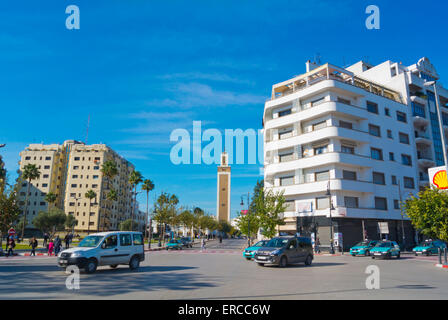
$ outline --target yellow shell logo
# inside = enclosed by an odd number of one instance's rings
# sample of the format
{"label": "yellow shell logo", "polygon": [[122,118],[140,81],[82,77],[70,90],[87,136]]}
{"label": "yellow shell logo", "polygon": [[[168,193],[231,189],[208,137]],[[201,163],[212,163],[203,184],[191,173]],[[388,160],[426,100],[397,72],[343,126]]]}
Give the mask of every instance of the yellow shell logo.
{"label": "yellow shell logo", "polygon": [[443,190],[448,189],[448,187],[447,172],[444,170],[440,171],[439,171],[434,175],[433,180],[434,185],[438,188]]}

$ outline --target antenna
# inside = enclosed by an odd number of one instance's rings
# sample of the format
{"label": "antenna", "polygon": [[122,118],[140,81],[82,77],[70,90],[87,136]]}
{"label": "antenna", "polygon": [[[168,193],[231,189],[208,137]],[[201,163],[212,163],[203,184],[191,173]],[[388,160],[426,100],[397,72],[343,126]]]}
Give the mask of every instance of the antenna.
{"label": "antenna", "polygon": [[321,57],[319,53],[316,53],[315,57],[314,58],[314,63],[320,65],[321,63]]}
{"label": "antenna", "polygon": [[89,113],[88,118],[86,133],[86,138],[85,143],[87,146],[88,142],[89,128],[90,120],[90,115]]}

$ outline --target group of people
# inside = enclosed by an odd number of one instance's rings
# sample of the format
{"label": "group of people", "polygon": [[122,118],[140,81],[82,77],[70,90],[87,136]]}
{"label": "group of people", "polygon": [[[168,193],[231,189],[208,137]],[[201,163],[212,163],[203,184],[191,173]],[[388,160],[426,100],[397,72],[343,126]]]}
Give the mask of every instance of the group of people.
{"label": "group of people", "polygon": [[[49,256],[55,255],[57,256],[63,249],[62,239],[57,235],[53,240],[46,232],[43,237],[43,247],[47,249],[47,253]],[[16,246],[16,242],[13,236],[8,236],[6,243],[6,257],[13,256],[14,254],[14,249]],[[36,250],[39,244],[37,239],[34,237],[29,240],[29,246],[31,247],[31,251],[30,256],[36,256]],[[68,249],[73,239],[73,234],[69,233],[64,236],[65,249]]]}

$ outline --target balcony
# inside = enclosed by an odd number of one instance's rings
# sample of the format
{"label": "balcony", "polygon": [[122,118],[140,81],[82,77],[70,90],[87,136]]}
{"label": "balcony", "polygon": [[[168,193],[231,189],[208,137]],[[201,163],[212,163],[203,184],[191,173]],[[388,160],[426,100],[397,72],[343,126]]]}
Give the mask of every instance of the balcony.
{"label": "balcony", "polygon": [[429,136],[419,133],[416,133],[415,136],[415,140],[416,144],[432,145],[432,141],[429,137]]}
{"label": "balcony", "polygon": [[418,164],[423,167],[435,167],[436,163],[435,162],[431,157],[424,155],[418,155]]}
{"label": "balcony", "polygon": [[422,105],[426,105],[426,101],[427,102],[424,95],[411,95],[410,98],[411,101],[414,102],[415,102]]}
{"label": "balcony", "polygon": [[307,73],[281,83],[274,85],[270,101],[284,97],[307,88],[325,80],[334,80],[360,88],[371,93],[376,94],[399,103],[403,103],[400,94],[390,89],[370,81],[365,80],[342,68],[329,64],[325,64]]}

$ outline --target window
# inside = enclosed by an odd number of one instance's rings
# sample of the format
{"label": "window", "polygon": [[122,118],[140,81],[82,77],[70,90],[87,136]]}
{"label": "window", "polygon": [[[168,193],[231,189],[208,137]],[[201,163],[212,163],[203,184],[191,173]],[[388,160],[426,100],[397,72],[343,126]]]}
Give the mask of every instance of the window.
{"label": "window", "polygon": [[44,166],[44,169],[50,169],[50,167],[51,166],[48,165]]}
{"label": "window", "polygon": [[369,124],[369,133],[374,136],[380,137],[381,135],[380,131],[380,127],[375,125]]}
{"label": "window", "polygon": [[343,170],[343,179],[350,180],[357,180],[357,173],[353,171]]}
{"label": "window", "polygon": [[382,197],[375,197],[375,209],[380,210],[387,210],[387,199]]}
{"label": "window", "polygon": [[45,157],[45,159],[46,161],[51,160],[51,157]]}
{"label": "window", "polygon": [[377,172],[373,172],[373,182],[374,184],[385,185],[385,175],[382,173]]}
{"label": "window", "polygon": [[133,244],[136,245],[143,245],[143,238],[141,234],[133,234]]}
{"label": "window", "polygon": [[80,159],[80,157],[74,157],[74,161],[79,161]]}
{"label": "window", "polygon": [[43,183],[42,186],[43,187],[48,187],[48,184],[47,183]]}
{"label": "window", "polygon": [[339,97],[337,97],[337,102],[343,103],[344,104],[351,105],[351,101],[350,100]]}
{"label": "window", "polygon": [[321,129],[327,127],[327,122],[325,121],[320,122],[315,124],[313,124],[313,131]]}
{"label": "window", "polygon": [[294,160],[294,154],[295,153],[291,152],[290,153],[279,155],[279,162],[285,162]]}
{"label": "window", "polygon": [[74,170],[78,170],[79,168],[79,166],[74,166],[73,168]]}
{"label": "window", "polygon": [[25,159],[26,160],[31,160],[31,157],[30,156],[26,156]]}
{"label": "window", "polygon": [[76,188],[77,186],[77,184],[72,184],[71,186],[72,188]]}
{"label": "window", "polygon": [[371,158],[378,160],[383,160],[383,156],[382,151],[381,149],[371,148]]}
{"label": "window", "polygon": [[413,189],[415,188],[414,179],[410,177],[404,177],[404,187],[409,189]]}
{"label": "window", "polygon": [[395,199],[394,200],[394,209],[400,209],[399,200]]}
{"label": "window", "polygon": [[330,204],[329,199],[328,197],[323,197],[319,198],[316,198],[316,206],[317,210],[327,209],[331,206],[328,205]]}
{"label": "window", "polygon": [[289,177],[284,177],[280,178],[280,186],[284,186],[293,185],[294,183],[294,176],[287,176]]}
{"label": "window", "polygon": [[328,152],[328,145],[324,145],[326,146],[322,146],[314,148],[314,155],[317,155],[322,154]]}
{"label": "window", "polygon": [[46,204],[46,202],[40,202],[40,206],[45,206]]}
{"label": "window", "polygon": [[294,239],[290,241],[287,247],[288,249],[293,250],[297,248],[297,241]]}
{"label": "window", "polygon": [[410,144],[409,139],[409,135],[400,132],[399,135],[399,139],[400,143],[406,144]]}
{"label": "window", "polygon": [[[104,249],[108,249],[115,248],[117,245],[117,235],[112,235],[108,237],[104,240],[104,241],[101,247]],[[90,225],[93,225],[93,222],[90,222]]]}
{"label": "window", "polygon": [[340,120],[339,122],[339,126],[343,128],[352,129],[353,129],[353,124],[349,122],[343,121]]}
{"label": "window", "polygon": [[397,120],[401,122],[407,123],[407,118],[405,113],[398,111],[397,112]]}
{"label": "window", "polygon": [[48,174],[44,174],[43,177],[45,179],[49,178],[49,175]]}
{"label": "window", "polygon": [[373,102],[367,101],[367,111],[369,112],[378,114],[378,104],[377,104]]}
{"label": "window", "polygon": [[292,113],[292,109],[288,109],[278,112],[278,117],[281,117],[289,115]]}
{"label": "window", "polygon": [[317,172],[315,174],[315,181],[328,181],[330,179],[330,175],[328,169],[327,171]]}
{"label": "window", "polygon": [[391,176],[391,181],[392,185],[397,185],[397,177],[394,175]]}
{"label": "window", "polygon": [[388,129],[387,132],[387,137],[391,139],[393,139],[392,132],[393,131]]}
{"label": "window", "polygon": [[354,147],[351,146],[341,145],[341,152],[343,153],[354,154]]}
{"label": "window", "polygon": [[132,244],[131,234],[121,234],[119,235],[120,241],[120,245],[123,246],[131,246]]}
{"label": "window", "polygon": [[390,109],[389,108],[385,108],[385,115],[390,117]]}
{"label": "window", "polygon": [[73,179],[77,179],[78,177],[78,175],[72,175],[72,176]]}
{"label": "window", "polygon": [[325,97],[324,97],[317,99],[311,102],[311,106],[316,106],[320,104],[325,102]]}
{"label": "window", "polygon": [[99,176],[97,175],[93,175],[93,179],[98,179]]}
{"label": "window", "polygon": [[285,203],[286,206],[285,211],[295,211],[295,201],[293,200],[286,200]]}
{"label": "window", "polygon": [[403,165],[412,166],[412,160],[411,156],[403,154],[401,155],[402,159],[402,163]]}
{"label": "window", "polygon": [[290,128],[286,130],[278,133],[280,141],[281,139],[285,139],[293,136],[293,130],[294,129]]}
{"label": "window", "polygon": [[397,68],[396,67],[392,67],[391,70],[391,77],[395,77],[397,74]]}
{"label": "window", "polygon": [[95,170],[99,170],[99,166],[94,166],[93,169]]}
{"label": "window", "polygon": [[350,208],[358,208],[359,206],[359,202],[357,197],[344,197],[344,203],[345,207]]}
{"label": "window", "polygon": [[395,161],[394,153],[393,152],[389,152],[389,160],[391,161]]}

